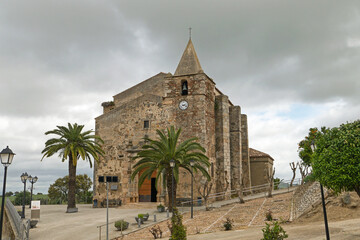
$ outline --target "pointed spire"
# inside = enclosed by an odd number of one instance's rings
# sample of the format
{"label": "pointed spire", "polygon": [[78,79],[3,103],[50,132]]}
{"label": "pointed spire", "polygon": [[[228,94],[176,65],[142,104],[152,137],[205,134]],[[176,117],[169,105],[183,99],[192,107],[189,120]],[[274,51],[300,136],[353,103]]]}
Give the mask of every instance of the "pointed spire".
{"label": "pointed spire", "polygon": [[199,61],[195,50],[192,42],[190,38],[180,61],[175,72],[175,76],[192,74],[201,73],[203,72],[202,68]]}

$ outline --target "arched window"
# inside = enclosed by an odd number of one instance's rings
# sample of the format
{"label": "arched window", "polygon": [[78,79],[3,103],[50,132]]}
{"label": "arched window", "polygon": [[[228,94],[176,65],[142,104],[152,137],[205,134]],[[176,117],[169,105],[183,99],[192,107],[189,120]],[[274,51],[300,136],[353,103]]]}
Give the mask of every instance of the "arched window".
{"label": "arched window", "polygon": [[188,95],[188,84],[186,80],[184,81],[182,81],[181,88],[181,92],[182,94],[180,95]]}

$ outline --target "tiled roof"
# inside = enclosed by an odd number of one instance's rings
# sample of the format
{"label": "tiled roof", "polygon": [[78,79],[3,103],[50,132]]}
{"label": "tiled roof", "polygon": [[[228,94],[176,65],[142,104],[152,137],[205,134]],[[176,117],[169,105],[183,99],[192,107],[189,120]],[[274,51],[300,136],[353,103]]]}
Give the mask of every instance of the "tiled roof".
{"label": "tiled roof", "polygon": [[272,159],[273,161],[273,159],[269,154],[256,150],[252,148],[249,148],[249,153],[250,157],[268,157]]}

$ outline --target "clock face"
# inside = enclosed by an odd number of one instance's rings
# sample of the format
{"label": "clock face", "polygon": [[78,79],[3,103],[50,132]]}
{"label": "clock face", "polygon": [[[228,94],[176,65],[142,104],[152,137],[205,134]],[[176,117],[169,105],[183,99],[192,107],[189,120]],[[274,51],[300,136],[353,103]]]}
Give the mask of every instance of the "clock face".
{"label": "clock face", "polygon": [[188,103],[188,102],[184,100],[179,103],[179,108],[182,110],[186,110],[187,109],[189,104]]}

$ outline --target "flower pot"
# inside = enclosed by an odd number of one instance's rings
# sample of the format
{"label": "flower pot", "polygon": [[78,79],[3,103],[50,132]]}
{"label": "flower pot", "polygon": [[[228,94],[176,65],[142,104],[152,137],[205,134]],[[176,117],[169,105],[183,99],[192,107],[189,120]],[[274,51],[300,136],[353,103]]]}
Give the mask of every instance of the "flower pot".
{"label": "flower pot", "polygon": [[122,229],[120,225],[120,227],[116,227],[117,229],[117,230],[121,231],[122,230],[123,231],[127,229],[128,229],[129,223],[130,222],[125,222],[123,226],[122,225]]}
{"label": "flower pot", "polygon": [[165,211],[165,207],[157,207],[158,212],[164,212]]}
{"label": "flower pot", "polygon": [[135,218],[137,224],[140,219],[140,224],[143,224],[144,222],[144,218],[140,218],[136,217]]}
{"label": "flower pot", "polygon": [[149,217],[149,214],[145,214],[143,218],[145,220],[143,221],[147,221]]}
{"label": "flower pot", "polygon": [[38,220],[30,220],[30,227],[33,228],[35,227],[38,222]]}

